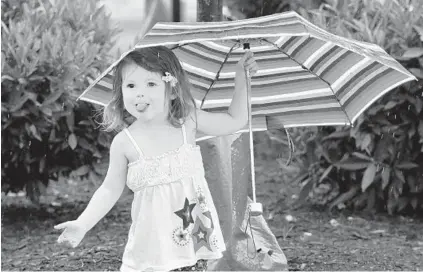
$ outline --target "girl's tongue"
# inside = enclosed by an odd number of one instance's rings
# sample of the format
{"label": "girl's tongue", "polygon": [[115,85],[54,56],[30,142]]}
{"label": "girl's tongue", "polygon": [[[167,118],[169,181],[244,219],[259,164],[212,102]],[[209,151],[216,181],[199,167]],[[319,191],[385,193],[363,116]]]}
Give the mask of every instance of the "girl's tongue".
{"label": "girl's tongue", "polygon": [[142,112],[144,112],[147,108],[149,105],[150,104],[142,103],[138,103],[137,105],[136,103],[136,107],[137,111]]}

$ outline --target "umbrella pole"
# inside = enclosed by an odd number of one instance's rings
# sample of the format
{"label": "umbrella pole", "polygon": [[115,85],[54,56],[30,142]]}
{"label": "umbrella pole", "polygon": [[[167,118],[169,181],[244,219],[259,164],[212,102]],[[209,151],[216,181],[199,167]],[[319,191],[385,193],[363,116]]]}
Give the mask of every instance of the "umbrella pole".
{"label": "umbrella pole", "polygon": [[247,69],[245,72],[246,77],[247,91],[248,114],[249,135],[250,155],[251,176],[252,186],[253,202],[249,204],[249,211],[252,216],[258,216],[263,213],[262,204],[256,202],[256,193],[255,174],[255,170],[254,147],[253,141],[252,118],[252,107],[251,96],[252,98],[251,89],[251,80],[250,73]]}

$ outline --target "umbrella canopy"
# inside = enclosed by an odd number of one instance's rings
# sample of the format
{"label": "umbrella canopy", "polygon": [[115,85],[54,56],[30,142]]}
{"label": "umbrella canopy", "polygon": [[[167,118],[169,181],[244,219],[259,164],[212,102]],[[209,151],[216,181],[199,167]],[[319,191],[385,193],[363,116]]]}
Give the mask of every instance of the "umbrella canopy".
{"label": "umbrella canopy", "polygon": [[[332,125],[352,125],[359,115],[376,100],[395,87],[416,78],[389,55],[379,46],[337,36],[315,26],[293,11],[279,14],[244,20],[225,22],[157,23],[133,49],[162,45],[169,46],[178,57],[189,76],[192,87],[191,91],[198,105],[204,110],[215,112],[226,112],[231,102],[234,88],[235,66],[244,53],[243,43],[249,43],[260,70],[251,78],[253,130],[262,130],[285,127]],[[83,100],[103,105],[107,104],[111,98],[113,69],[119,61],[130,52],[126,52],[98,78],[91,85],[79,98]],[[198,135],[197,140],[210,138],[206,135]]]}

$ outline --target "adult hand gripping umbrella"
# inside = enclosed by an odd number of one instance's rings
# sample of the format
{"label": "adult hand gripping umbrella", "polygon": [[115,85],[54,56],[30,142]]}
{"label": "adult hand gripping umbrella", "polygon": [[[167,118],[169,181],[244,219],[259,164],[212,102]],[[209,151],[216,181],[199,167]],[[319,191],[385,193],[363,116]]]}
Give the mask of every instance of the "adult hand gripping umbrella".
{"label": "adult hand gripping umbrella", "polygon": [[[251,78],[246,71],[248,93],[249,123],[241,132],[250,132],[250,149],[253,201],[250,207],[252,215],[261,213],[261,205],[256,203],[253,146],[252,131],[257,131],[304,126],[352,125],[359,115],[364,111],[376,100],[397,86],[416,78],[403,67],[379,46],[337,36],[315,26],[293,11],[257,18],[226,22],[157,23],[133,49],[163,45],[171,48],[178,57],[189,76],[194,98],[201,109],[212,112],[226,112],[231,102],[234,86],[236,64],[247,48],[253,52],[259,68]],[[106,105],[111,100],[112,90],[113,69],[130,51],[125,53],[92,83],[79,99],[102,105]],[[197,142],[212,137],[208,135],[197,135]]]}

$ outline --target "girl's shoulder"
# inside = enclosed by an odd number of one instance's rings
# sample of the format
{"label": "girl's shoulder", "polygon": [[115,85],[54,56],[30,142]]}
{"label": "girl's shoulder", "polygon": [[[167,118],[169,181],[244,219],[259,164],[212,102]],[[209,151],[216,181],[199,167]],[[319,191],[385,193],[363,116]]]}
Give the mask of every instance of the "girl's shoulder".
{"label": "girl's shoulder", "polygon": [[112,140],[112,146],[116,146],[119,151],[126,157],[127,157],[127,152],[130,142],[130,140],[126,134],[126,133],[123,129],[116,134]]}

